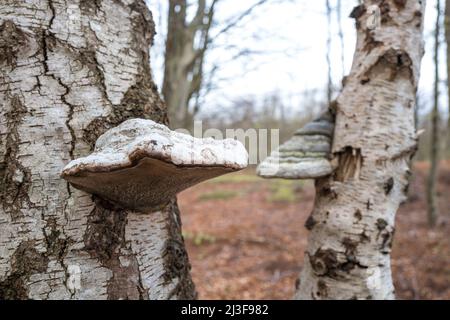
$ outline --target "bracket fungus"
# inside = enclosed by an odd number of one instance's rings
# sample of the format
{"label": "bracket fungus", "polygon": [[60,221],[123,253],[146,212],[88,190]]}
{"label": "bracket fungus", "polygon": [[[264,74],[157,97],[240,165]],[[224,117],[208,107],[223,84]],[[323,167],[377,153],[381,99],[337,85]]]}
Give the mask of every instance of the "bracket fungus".
{"label": "bracket fungus", "polygon": [[314,179],[323,177],[331,174],[334,170],[333,164],[330,160],[331,146],[334,129],[334,116],[328,111],[315,120],[307,124],[302,128],[296,131],[293,137],[280,146],[277,150],[273,151],[265,160],[261,162],[257,168],[257,174],[262,177],[267,178],[302,179]]}
{"label": "bracket fungus", "polygon": [[174,195],[196,184],[211,178],[243,169],[247,166],[248,160],[247,152],[241,143],[233,139],[215,140],[211,138],[199,139],[186,134],[173,131],[167,127],[150,120],[138,119],[131,119],[108,131],[98,138],[93,153],[88,156],[71,161],[63,170],[61,176],[76,188],[98,196],[126,208],[145,212],[157,210],[170,201]]}

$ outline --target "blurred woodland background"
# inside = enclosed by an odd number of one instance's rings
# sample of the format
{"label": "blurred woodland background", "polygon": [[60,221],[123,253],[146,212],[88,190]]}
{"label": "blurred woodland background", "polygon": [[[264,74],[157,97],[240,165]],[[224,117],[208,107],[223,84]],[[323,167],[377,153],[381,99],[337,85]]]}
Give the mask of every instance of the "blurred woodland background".
{"label": "blurred woodland background", "polygon": [[[192,128],[193,120],[203,120],[203,129],[250,128],[280,129],[280,143],[290,138],[295,131],[322,112],[340,91],[342,79],[350,70],[355,41],[354,20],[348,17],[352,9],[359,1],[324,0],[318,1],[289,0],[171,0],[147,2],[155,18],[157,32],[152,54],[152,65],[155,78],[168,106],[171,124],[175,128]],[[179,199],[193,275],[200,297],[217,299],[262,298],[290,299],[294,291],[293,285],[302,264],[307,232],[303,226],[313,206],[314,196],[314,182],[266,180],[256,177],[252,167],[244,172],[212,180],[182,193]],[[414,171],[409,192],[409,199],[398,211],[392,265],[398,299],[450,299],[450,160],[450,121],[449,112],[450,88],[448,78],[450,71],[450,1],[427,0],[424,35],[426,47],[417,99],[416,124],[418,130],[424,130],[414,161]]]}

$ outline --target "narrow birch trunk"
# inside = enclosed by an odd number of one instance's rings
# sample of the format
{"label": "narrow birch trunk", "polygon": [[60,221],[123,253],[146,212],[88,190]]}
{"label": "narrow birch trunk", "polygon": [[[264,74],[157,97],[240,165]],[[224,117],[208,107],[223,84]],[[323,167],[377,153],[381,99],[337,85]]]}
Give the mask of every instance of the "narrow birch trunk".
{"label": "narrow birch trunk", "polygon": [[437,0],[436,7],[436,12],[437,16],[435,24],[435,32],[434,39],[435,43],[434,52],[435,78],[434,76],[433,104],[433,108],[431,114],[431,130],[430,153],[430,169],[427,184],[428,216],[428,222],[431,227],[435,226],[439,214],[437,190],[439,159],[440,139],[439,134],[440,130],[439,97],[439,70],[440,30],[440,0]]}
{"label": "narrow birch trunk", "polygon": [[152,17],[143,0],[27,0],[6,0],[0,6],[0,180],[0,299],[160,299],[195,298],[195,292],[189,273],[189,265],[181,234],[179,214],[175,198],[169,206],[154,214],[147,214],[119,209],[71,187],[59,177],[62,167],[72,159],[88,154],[100,134],[129,118],[149,118],[167,125],[167,115],[150,75],[149,50],[154,33]]}
{"label": "narrow birch trunk", "polygon": [[425,1],[411,0],[385,0],[380,3],[381,24],[373,29],[368,29],[368,8],[375,2],[367,0],[355,8],[351,15],[356,19],[357,43],[352,68],[335,108],[336,122],[332,153],[338,164],[337,170],[332,176],[316,181],[316,202],[307,226],[311,229],[302,271],[295,298],[300,299],[391,299],[395,297],[391,275],[390,254],[394,231],[395,214],[401,202],[405,200],[410,172],[409,162],[417,147],[417,136],[414,126],[415,98],[423,49],[422,32]]}

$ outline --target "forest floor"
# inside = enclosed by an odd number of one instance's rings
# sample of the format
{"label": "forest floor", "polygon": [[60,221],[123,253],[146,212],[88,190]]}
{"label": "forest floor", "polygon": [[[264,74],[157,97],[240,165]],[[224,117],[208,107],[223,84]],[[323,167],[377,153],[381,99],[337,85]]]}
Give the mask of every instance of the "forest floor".
{"label": "forest floor", "polygon": [[[245,171],[220,177],[201,184],[180,194],[179,203],[182,213],[184,234],[192,267],[192,274],[201,299],[291,299],[294,292],[294,284],[302,265],[308,232],[303,226],[313,207],[314,190],[313,181],[265,180],[258,178],[251,169]],[[392,270],[398,299],[450,299],[450,200],[450,162],[441,165],[439,187],[441,216],[439,225],[433,229],[427,227],[425,182],[427,170],[426,163],[416,163],[408,202],[402,205],[397,215],[395,236],[392,257]]]}

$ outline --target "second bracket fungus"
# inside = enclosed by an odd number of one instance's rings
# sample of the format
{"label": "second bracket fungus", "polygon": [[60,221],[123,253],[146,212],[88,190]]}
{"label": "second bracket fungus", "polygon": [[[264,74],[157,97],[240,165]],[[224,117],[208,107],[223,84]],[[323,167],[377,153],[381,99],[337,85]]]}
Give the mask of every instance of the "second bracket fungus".
{"label": "second bracket fungus", "polygon": [[331,146],[334,129],[333,115],[329,112],[326,112],[319,118],[307,124],[296,132],[293,137],[283,144],[276,150],[272,152],[270,156],[260,163],[257,169],[257,174],[262,177],[267,178],[302,179],[314,179],[323,177],[331,174],[334,169],[330,159]]}
{"label": "second bracket fungus", "polygon": [[98,139],[93,153],[89,156],[71,161],[63,170],[62,177],[71,183],[74,187],[98,196],[126,208],[145,212],[157,210],[164,205],[176,194],[200,182],[228,173],[244,169],[248,163],[248,153],[240,142],[232,139],[220,140],[215,140],[211,138],[201,139],[173,131],[167,127],[150,120],[138,119],[131,119],[108,131]]}

